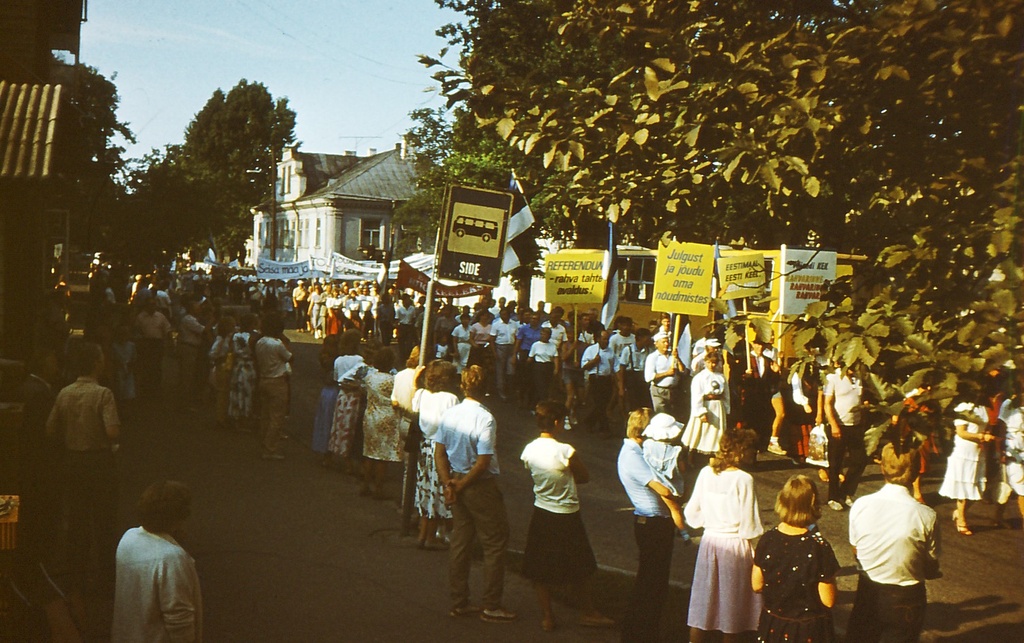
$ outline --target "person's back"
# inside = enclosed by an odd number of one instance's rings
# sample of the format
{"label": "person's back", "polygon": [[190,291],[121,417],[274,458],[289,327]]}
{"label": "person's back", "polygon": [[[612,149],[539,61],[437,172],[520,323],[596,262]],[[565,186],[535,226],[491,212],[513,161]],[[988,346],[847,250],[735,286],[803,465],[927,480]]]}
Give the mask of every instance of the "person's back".
{"label": "person's back", "polygon": [[198,641],[201,630],[201,612],[192,607],[200,602],[199,583],[193,559],[171,536],[147,532],[143,527],[135,527],[126,532],[117,548],[117,571],[114,620],[112,624],[111,639],[113,643],[126,643],[168,641]]}
{"label": "person's back", "polygon": [[117,573],[111,636],[112,643],[191,643],[201,641],[203,616],[201,592],[194,561],[177,541],[191,512],[191,493],[183,484],[171,481],[161,481],[152,484],[144,491],[138,505],[142,526],[130,529],[125,533],[117,547],[116,560]]}

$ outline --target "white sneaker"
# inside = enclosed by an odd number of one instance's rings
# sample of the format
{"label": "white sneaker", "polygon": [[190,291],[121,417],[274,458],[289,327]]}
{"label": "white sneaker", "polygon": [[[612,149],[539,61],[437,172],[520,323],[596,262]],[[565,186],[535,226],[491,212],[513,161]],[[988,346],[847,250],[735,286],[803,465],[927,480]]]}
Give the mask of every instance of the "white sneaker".
{"label": "white sneaker", "polygon": [[780,446],[777,439],[771,439],[767,449],[769,453],[782,456],[786,455],[786,452]]}
{"label": "white sneaker", "polygon": [[842,511],[845,509],[844,505],[835,500],[829,500],[827,504],[829,508],[835,511]]}

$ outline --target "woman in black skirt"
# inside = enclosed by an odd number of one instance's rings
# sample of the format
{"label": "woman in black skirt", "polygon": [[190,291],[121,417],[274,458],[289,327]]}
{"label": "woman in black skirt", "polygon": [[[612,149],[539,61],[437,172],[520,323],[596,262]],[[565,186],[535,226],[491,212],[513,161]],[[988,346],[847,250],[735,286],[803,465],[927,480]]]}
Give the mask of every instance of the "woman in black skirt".
{"label": "woman in black skirt", "polygon": [[529,527],[523,565],[523,575],[533,581],[542,612],[542,630],[551,632],[555,627],[551,603],[551,586],[573,584],[578,588],[581,610],[580,625],[606,628],[614,622],[600,613],[593,606],[587,581],[596,569],[596,562],[579,513],[579,502],[576,485],[587,482],[590,476],[572,446],[558,441],[566,415],[564,404],[543,400],[536,407],[536,419],[541,435],[526,446],[521,456],[534,481],[535,507]]}

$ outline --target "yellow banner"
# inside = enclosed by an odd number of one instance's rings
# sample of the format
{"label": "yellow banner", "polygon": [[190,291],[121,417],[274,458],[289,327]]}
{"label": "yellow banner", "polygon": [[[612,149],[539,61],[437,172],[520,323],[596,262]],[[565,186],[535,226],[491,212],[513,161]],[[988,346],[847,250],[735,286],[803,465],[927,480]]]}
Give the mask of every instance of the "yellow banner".
{"label": "yellow banner", "polygon": [[547,301],[568,304],[599,303],[603,301],[605,286],[603,275],[604,252],[598,250],[567,250],[556,253],[548,254],[545,260],[545,297]]}
{"label": "yellow banner", "polygon": [[720,280],[718,298],[725,300],[738,299],[762,295],[765,283],[764,256],[761,252],[743,252],[727,257],[719,257],[717,261],[719,278]]}
{"label": "yellow banner", "polygon": [[714,248],[710,245],[687,243],[672,242],[667,245],[659,245],[652,304],[652,311],[694,315],[707,315],[711,299],[711,285],[714,267]]}

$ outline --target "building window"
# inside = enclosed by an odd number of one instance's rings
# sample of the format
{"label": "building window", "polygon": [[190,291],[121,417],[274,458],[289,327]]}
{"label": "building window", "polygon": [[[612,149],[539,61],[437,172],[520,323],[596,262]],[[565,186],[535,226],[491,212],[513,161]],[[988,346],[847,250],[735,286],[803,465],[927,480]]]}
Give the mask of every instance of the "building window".
{"label": "building window", "polygon": [[319,248],[322,246],[322,237],[321,218],[317,217],[315,221],[314,247]]}
{"label": "building window", "polygon": [[299,219],[298,224],[298,237],[297,246],[301,248],[301,247],[305,247],[307,241],[308,231],[308,219]]}
{"label": "building window", "polygon": [[375,220],[367,220],[361,220],[361,226],[360,247],[381,248],[382,234],[382,227],[379,221]]}
{"label": "building window", "polygon": [[292,166],[284,166],[284,186],[283,195],[287,195],[291,193]]}
{"label": "building window", "polygon": [[656,257],[649,256],[641,257],[627,257],[623,266],[623,261],[620,257],[619,277],[623,288],[622,297],[624,301],[635,302],[648,302],[652,301],[655,270],[656,266]]}

